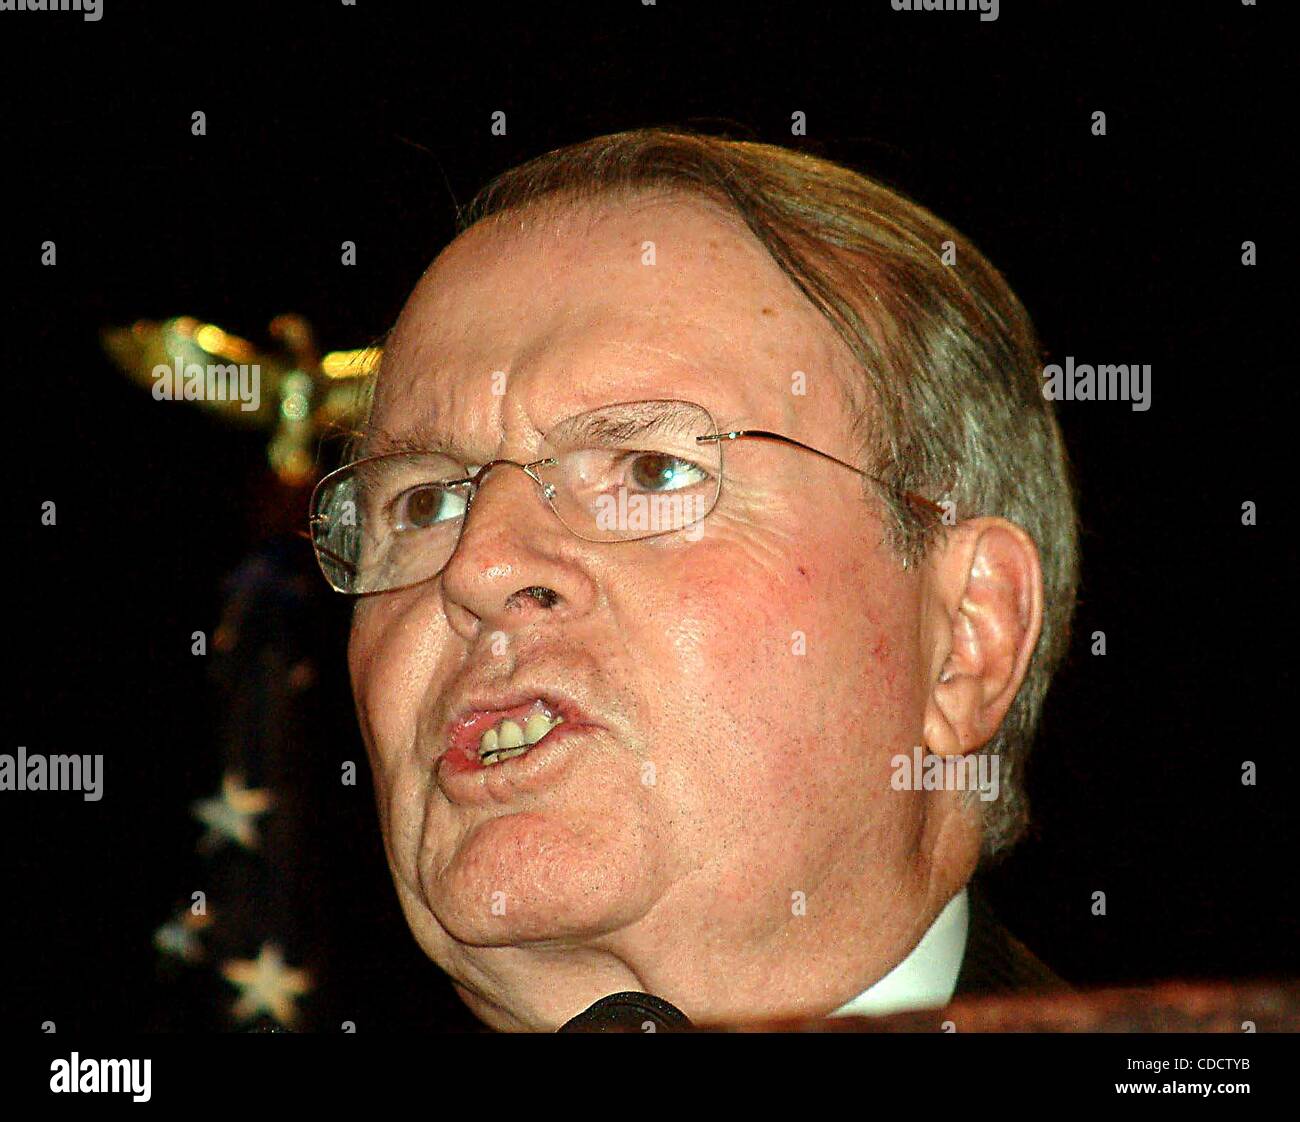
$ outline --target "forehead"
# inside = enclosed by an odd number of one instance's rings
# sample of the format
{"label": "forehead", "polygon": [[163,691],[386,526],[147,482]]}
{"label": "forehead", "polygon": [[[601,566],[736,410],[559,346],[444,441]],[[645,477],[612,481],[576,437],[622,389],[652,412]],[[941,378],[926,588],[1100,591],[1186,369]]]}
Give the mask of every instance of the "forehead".
{"label": "forehead", "polygon": [[[427,271],[408,300],[389,343],[376,392],[367,452],[383,451],[384,436],[435,439],[484,447],[541,433],[564,416],[616,400],[682,398],[706,405],[721,425],[776,428],[809,439],[848,431],[842,391],[853,361],[843,343],[736,216],[706,199],[661,195],[531,208],[479,224],[453,242]],[[801,395],[794,372],[803,371]]]}

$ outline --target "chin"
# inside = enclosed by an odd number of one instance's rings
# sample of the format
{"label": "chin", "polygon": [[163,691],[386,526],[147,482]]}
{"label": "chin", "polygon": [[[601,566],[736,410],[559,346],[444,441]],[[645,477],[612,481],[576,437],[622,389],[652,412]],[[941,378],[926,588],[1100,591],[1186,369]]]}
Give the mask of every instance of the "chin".
{"label": "chin", "polygon": [[[467,835],[445,870],[440,862],[429,862],[421,871],[421,889],[428,909],[451,938],[462,944],[485,947],[517,946],[522,943],[582,943],[626,926],[648,910],[640,898],[647,885],[628,843],[615,844],[608,836],[585,837],[539,814],[516,814],[492,818]],[[442,870],[435,880],[433,869]]]}

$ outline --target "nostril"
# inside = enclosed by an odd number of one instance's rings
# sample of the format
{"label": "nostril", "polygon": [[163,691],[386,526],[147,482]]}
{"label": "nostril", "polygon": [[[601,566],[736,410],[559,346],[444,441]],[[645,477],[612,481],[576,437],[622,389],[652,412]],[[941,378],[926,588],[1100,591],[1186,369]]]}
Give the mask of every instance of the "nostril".
{"label": "nostril", "polygon": [[541,586],[530,586],[517,592],[511,596],[512,601],[517,597],[526,595],[531,596],[548,608],[553,607],[558,600],[558,595],[551,589]]}

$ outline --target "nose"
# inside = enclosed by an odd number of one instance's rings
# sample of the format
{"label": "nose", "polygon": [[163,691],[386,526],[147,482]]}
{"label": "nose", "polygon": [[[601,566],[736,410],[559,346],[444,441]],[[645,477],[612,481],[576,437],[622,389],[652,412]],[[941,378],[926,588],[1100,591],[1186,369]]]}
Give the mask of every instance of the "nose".
{"label": "nose", "polygon": [[587,612],[595,599],[594,581],[583,562],[585,543],[569,532],[548,504],[539,485],[516,462],[500,460],[487,465],[479,477],[479,486],[466,514],[457,546],[441,575],[445,613],[453,630],[470,644],[484,632],[511,631],[543,618],[562,620]]}

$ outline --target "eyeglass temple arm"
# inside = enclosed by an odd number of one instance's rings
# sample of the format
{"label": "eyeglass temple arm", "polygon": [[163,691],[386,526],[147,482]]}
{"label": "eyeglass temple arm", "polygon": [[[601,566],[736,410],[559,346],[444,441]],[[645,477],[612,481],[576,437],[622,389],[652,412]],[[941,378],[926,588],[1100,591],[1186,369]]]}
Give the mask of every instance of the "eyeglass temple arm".
{"label": "eyeglass temple arm", "polygon": [[[697,437],[697,442],[733,440],[743,437],[753,437],[773,440],[806,450],[848,469],[865,478],[884,486],[884,482],[876,476],[861,470],[856,466],[787,436],[765,430],[736,430],[731,432],[705,435]],[[906,499],[941,516],[947,512],[943,506],[913,492],[903,492]]]}
{"label": "eyeglass temple arm", "polygon": [[309,532],[296,529],[295,534],[313,544],[314,548],[354,574],[357,572],[357,567],[343,558],[316,542]]}

